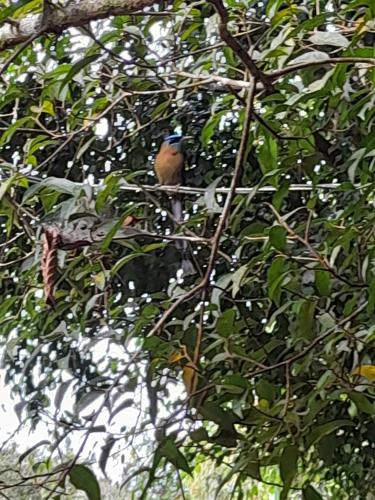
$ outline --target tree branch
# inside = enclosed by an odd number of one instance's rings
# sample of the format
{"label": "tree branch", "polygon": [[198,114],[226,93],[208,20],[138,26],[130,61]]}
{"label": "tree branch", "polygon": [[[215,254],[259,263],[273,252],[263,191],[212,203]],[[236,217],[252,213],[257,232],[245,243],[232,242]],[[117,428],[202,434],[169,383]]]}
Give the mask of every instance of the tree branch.
{"label": "tree branch", "polygon": [[222,39],[238,56],[249,71],[253,78],[260,81],[268,92],[273,92],[273,87],[271,79],[267,75],[260,71],[247,51],[242,46],[238,40],[232,35],[228,29],[227,25],[229,21],[229,17],[228,12],[223,4],[222,0],[208,0],[214,7],[220,17],[219,32]]}
{"label": "tree branch", "polygon": [[82,26],[91,21],[107,18],[113,15],[141,14],[140,10],[155,4],[155,0],[81,0],[61,9],[56,9],[53,16],[48,16],[48,19],[43,19],[43,13],[21,18],[17,26],[6,24],[0,29],[0,50],[4,50],[15,46],[28,40],[36,35],[40,31],[43,33],[60,33],[66,29],[72,27]]}
{"label": "tree branch", "polygon": [[[233,79],[211,74],[195,74],[184,71],[177,71],[176,75],[184,77],[195,80],[203,80],[205,85],[215,82],[217,82],[224,86],[229,86],[242,89],[244,88],[247,89],[251,88],[251,82],[243,80],[235,80]],[[264,85],[260,85],[260,89],[262,89]]]}
{"label": "tree branch", "polygon": [[333,57],[331,58],[314,61],[310,61],[302,62],[298,64],[291,65],[284,68],[267,73],[271,80],[274,81],[286,75],[312,66],[316,66],[330,64],[344,64],[359,63],[369,65],[369,67],[375,66],[375,58],[353,57]]}
{"label": "tree branch", "polygon": [[[164,192],[173,194],[204,195],[208,189],[188,186],[156,185],[132,184],[124,182],[120,186],[121,191],[138,192],[142,191],[153,192]],[[289,184],[289,191],[304,192],[314,191],[315,189],[328,190],[338,189],[341,187],[341,183],[321,183],[317,184]],[[279,188],[268,185],[263,186],[241,187],[235,187],[235,194],[240,194],[249,195],[261,193],[272,193],[277,192]],[[26,174],[19,173],[19,177],[24,177],[28,179],[30,183],[38,183],[44,180],[40,177],[30,176]],[[215,189],[215,194],[228,194],[230,190],[230,187],[219,187]],[[354,184],[353,188],[358,190],[368,188],[372,183],[368,183],[366,184]],[[100,188],[100,185],[93,185],[94,188]],[[78,187],[84,183],[76,183]],[[2,176],[2,178],[6,178],[7,174]],[[5,167],[0,162],[0,166]]]}

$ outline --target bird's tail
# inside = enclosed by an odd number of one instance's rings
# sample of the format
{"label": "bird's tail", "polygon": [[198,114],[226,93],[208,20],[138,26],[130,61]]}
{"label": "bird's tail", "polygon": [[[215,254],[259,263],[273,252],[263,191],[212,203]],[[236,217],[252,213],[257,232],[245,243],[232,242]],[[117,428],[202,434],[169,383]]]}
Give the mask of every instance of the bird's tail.
{"label": "bird's tail", "polygon": [[182,209],[182,202],[181,197],[177,196],[173,196],[171,199],[171,207],[173,216],[175,220],[179,223],[181,223],[183,218]]}
{"label": "bird's tail", "polygon": [[[196,270],[189,256],[189,250],[187,241],[183,240],[176,240],[175,244],[176,248],[180,251],[181,255],[181,267],[183,271],[184,276],[192,275],[196,273]],[[177,196],[173,196],[171,200],[171,207],[173,216],[175,220],[179,223],[181,223],[183,219],[182,208],[182,204],[181,197]]]}
{"label": "bird's tail", "polygon": [[[190,258],[189,258],[187,249],[181,252],[182,258],[181,263],[181,267],[183,271],[183,275],[186,276],[192,275],[196,274],[196,270],[194,265]],[[182,242],[186,244],[187,247],[187,243],[186,241]]]}

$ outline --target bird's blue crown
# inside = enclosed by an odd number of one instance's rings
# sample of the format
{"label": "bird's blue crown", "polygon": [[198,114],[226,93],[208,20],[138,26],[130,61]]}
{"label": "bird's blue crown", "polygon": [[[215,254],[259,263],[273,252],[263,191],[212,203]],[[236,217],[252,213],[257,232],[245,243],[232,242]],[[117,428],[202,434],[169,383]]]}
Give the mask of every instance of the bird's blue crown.
{"label": "bird's blue crown", "polygon": [[164,140],[170,144],[176,144],[180,142],[183,137],[182,135],[174,134],[175,135],[170,135],[165,137]]}

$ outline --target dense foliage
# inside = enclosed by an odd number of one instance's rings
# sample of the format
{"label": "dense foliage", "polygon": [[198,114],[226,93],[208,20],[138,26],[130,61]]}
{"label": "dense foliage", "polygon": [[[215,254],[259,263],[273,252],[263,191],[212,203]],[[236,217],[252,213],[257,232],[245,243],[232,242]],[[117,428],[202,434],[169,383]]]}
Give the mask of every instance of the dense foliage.
{"label": "dense foliage", "polygon": [[[375,482],[375,391],[372,381],[351,374],[358,365],[375,363],[374,186],[375,156],[375,95],[374,4],[365,0],[298,1],[294,2],[237,0],[184,2],[163,2],[137,15],[117,16],[53,34],[43,34],[23,45],[3,50],[0,90],[0,305],[0,335],[7,383],[13,388],[19,419],[36,425],[41,419],[54,428],[49,445],[41,444],[56,463],[66,438],[77,443],[77,456],[53,473],[55,491],[63,495],[66,476],[92,498],[100,498],[95,478],[86,466],[96,461],[104,471],[112,455],[124,462],[125,488],[137,484],[136,498],[171,498],[162,481],[177,488],[207,460],[227,468],[217,488],[230,484],[235,498],[240,498],[249,478],[264,480],[270,469],[281,472],[273,481],[282,487],[282,498],[302,494],[308,500],[324,497],[364,498]],[[152,162],[165,134],[173,131],[193,136],[186,149],[187,165],[186,185],[196,189],[184,194],[185,221],[180,225],[171,217],[169,193],[147,187],[156,183]],[[41,268],[43,231],[51,226],[91,245],[58,250],[54,307],[45,304]],[[198,273],[181,277],[179,252],[172,238],[185,236]],[[0,24],[44,9],[41,1],[33,0],[0,14]],[[227,191],[214,190],[230,186],[236,164],[237,186],[250,189],[236,193],[222,219]],[[251,94],[254,75],[243,53],[248,54],[270,84],[264,88],[258,74],[254,103]],[[238,42],[229,49],[224,26],[227,12],[229,38]]]}

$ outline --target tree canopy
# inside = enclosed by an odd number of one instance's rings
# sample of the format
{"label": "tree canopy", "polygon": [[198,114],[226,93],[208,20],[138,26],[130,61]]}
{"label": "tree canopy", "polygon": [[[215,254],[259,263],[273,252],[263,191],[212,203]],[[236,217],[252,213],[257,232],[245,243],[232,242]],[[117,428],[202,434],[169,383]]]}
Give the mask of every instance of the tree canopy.
{"label": "tree canopy", "polygon": [[[68,481],[92,500],[101,498],[97,463],[103,474],[113,455],[123,461],[124,488],[136,488],[135,498],[170,498],[164,482],[177,490],[207,462],[225,471],[215,487],[219,490],[231,484],[233,498],[244,498],[248,479],[279,484],[282,498],[365,498],[375,481],[375,392],[370,370],[375,362],[375,246],[374,242],[375,98],[375,5],[367,0],[289,1],[216,0],[189,2],[103,1],[1,0],[0,25],[0,331],[6,380],[15,396],[15,409],[22,425],[46,422],[51,430],[50,441],[36,444],[53,459],[34,468],[44,498],[63,498]],[[179,133],[193,137],[186,144],[186,179],[184,187],[157,186],[152,162],[166,134]],[[186,242],[197,273],[186,277],[181,271],[180,241]],[[170,196],[183,194],[184,220],[173,218]],[[77,444],[74,457],[59,463],[60,451],[68,440]]]}

